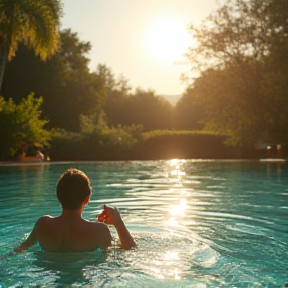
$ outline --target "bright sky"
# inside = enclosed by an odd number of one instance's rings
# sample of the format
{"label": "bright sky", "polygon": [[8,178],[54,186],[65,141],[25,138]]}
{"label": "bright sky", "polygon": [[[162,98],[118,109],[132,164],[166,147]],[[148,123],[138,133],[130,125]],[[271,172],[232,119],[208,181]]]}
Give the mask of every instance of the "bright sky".
{"label": "bright sky", "polygon": [[62,20],[62,28],[71,28],[73,32],[77,32],[80,40],[90,42],[92,46],[89,56],[91,60],[90,67],[93,72],[99,63],[104,64],[110,68],[117,78],[120,74],[129,80],[129,84],[134,88],[152,89],[159,95],[172,95],[181,94],[185,89],[185,84],[181,84],[180,75],[189,70],[189,65],[174,64],[184,59],[182,55],[186,52],[188,46],[192,44],[193,40],[190,36],[187,28],[190,24],[197,25],[218,7],[218,0],[80,0],[63,0],[64,8],[64,16]]}

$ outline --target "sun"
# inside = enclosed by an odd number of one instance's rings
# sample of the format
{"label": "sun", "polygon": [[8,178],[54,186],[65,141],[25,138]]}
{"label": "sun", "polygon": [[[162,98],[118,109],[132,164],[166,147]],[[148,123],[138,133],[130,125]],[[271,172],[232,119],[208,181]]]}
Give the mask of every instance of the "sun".
{"label": "sun", "polygon": [[179,19],[175,18],[161,18],[153,21],[147,31],[145,42],[148,53],[156,59],[160,61],[172,63],[181,60],[189,45],[189,33],[188,35],[186,24]]}

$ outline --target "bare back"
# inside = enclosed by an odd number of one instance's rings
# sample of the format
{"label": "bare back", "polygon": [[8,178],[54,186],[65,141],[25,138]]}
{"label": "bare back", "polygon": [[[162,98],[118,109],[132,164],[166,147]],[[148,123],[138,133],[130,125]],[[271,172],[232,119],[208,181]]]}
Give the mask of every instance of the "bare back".
{"label": "bare back", "polygon": [[105,224],[98,222],[91,222],[79,217],[68,217],[58,216],[60,217],[43,216],[36,223],[35,227],[38,240],[42,249],[52,252],[75,252],[92,251],[98,248],[106,248],[111,245],[111,236],[109,228]]}

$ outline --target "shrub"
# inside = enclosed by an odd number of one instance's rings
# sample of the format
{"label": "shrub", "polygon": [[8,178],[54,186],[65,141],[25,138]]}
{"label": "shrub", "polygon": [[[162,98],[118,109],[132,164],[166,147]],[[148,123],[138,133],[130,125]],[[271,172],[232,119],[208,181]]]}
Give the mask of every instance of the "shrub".
{"label": "shrub", "polygon": [[7,102],[0,96],[0,147],[1,154],[0,157],[4,160],[17,154],[20,150],[24,156],[29,146],[35,145],[39,147],[49,146],[50,136],[50,132],[44,128],[49,121],[41,118],[42,111],[39,109],[43,101],[42,97],[38,98],[35,98],[33,93],[24,98],[17,106],[10,98]]}

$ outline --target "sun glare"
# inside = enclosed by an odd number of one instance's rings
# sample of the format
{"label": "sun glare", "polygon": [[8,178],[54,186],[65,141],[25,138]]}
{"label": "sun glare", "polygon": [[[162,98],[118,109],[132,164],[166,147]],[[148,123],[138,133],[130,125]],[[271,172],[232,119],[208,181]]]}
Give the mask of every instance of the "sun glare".
{"label": "sun glare", "polygon": [[150,54],[151,55],[158,60],[166,62],[172,62],[179,61],[183,58],[183,54],[186,52],[189,45],[189,33],[188,35],[186,24],[179,19],[175,18],[161,18],[151,23],[151,24],[147,31],[146,41],[147,49]]}

